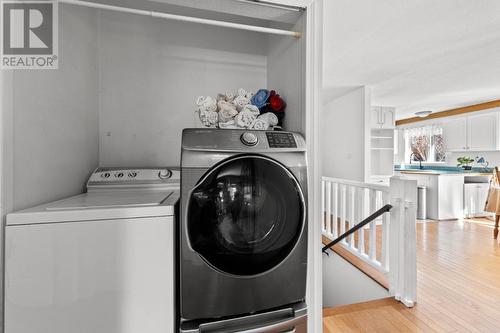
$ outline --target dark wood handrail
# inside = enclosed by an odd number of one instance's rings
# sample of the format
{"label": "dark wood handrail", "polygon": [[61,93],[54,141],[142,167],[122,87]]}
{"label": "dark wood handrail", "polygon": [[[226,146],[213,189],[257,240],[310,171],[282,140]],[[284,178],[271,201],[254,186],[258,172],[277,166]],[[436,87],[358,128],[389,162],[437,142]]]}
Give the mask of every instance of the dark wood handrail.
{"label": "dark wood handrail", "polygon": [[378,210],[350,229],[345,232],[334,240],[329,243],[322,248],[322,252],[328,254],[326,255],[330,255],[326,251],[332,247],[346,237],[350,235],[358,230],[367,224],[371,222],[377,218],[385,213],[389,212],[392,208],[393,206],[389,204],[386,204]]}

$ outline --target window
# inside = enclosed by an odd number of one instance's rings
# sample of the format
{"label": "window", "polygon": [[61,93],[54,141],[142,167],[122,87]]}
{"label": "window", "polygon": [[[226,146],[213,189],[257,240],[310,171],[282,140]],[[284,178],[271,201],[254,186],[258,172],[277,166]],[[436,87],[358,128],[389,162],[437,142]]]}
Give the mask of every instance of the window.
{"label": "window", "polygon": [[435,126],[429,126],[406,129],[404,130],[405,146],[405,160],[408,161],[411,155],[412,161],[437,162],[445,162],[445,154],[443,132],[443,128],[440,126],[433,125]]}

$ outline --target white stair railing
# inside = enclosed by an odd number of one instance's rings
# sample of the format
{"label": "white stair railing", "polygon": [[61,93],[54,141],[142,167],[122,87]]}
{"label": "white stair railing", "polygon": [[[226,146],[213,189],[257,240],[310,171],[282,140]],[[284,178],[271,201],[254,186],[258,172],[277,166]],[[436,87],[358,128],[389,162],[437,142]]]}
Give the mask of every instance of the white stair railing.
{"label": "white stair railing", "polygon": [[390,293],[408,307],[413,306],[416,299],[416,204],[417,186],[415,181],[398,177],[392,177],[389,186],[377,184],[366,183],[327,177],[322,178],[322,203],[323,217],[322,228],[323,236],[331,240],[335,239],[383,206],[389,204],[393,206],[389,214],[384,214],[341,241],[339,245],[362,261],[378,271],[387,279]]}

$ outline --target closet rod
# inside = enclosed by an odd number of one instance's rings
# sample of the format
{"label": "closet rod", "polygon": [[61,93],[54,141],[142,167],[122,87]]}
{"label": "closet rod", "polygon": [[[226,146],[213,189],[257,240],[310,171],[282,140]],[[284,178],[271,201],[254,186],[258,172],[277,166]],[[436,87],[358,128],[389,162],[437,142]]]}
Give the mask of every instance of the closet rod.
{"label": "closet rod", "polygon": [[165,13],[152,11],[129,8],[85,1],[75,0],[59,0],[59,3],[63,3],[108,10],[109,10],[154,17],[159,18],[175,20],[180,21],[197,23],[218,26],[251,31],[280,35],[292,36],[298,38],[302,36],[301,32],[292,31],[270,28],[236,23],[199,18]]}

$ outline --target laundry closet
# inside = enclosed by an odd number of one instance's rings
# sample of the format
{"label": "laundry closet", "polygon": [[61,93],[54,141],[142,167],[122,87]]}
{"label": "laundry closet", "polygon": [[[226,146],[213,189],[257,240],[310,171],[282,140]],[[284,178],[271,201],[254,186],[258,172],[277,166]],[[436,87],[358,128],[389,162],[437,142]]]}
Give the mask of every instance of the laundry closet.
{"label": "laundry closet", "polygon": [[197,96],[215,96],[219,93],[243,88],[253,92],[266,87],[280,92],[287,104],[284,126],[286,130],[304,132],[306,113],[306,15],[304,10],[265,6],[239,1],[165,1],[109,1],[105,3],[132,8],[214,19],[300,32],[302,37],[284,36],[138,15],[63,3],[59,3],[59,70],[20,70],[4,74],[4,125],[6,138],[4,152],[13,176],[11,190],[7,186],[5,196],[12,195],[12,208],[17,210],[80,192],[90,172],[97,166],[179,166],[181,129],[201,126],[195,109]]}
{"label": "laundry closet", "polygon": [[[287,35],[182,21],[60,2],[58,6],[58,46],[59,68],[55,70],[24,70],[2,71],[1,89],[2,109],[2,215],[83,192],[85,183],[92,171],[99,166],[180,166],[181,135],[183,128],[202,127],[195,109],[197,96],[212,96],[229,91],[235,93],[240,88],[254,92],[261,88],[275,89],[286,101],[286,115],[283,122],[283,129],[302,133],[310,146],[314,137],[314,109],[318,104],[318,60],[311,60],[317,48],[314,34],[310,30],[315,24],[312,5],[302,7],[278,6],[248,1],[221,0],[213,1],[190,0],[124,1],[96,1],[90,2],[133,9],[235,23],[247,26],[269,28],[293,32]],[[311,223],[309,240],[319,234]],[[310,184],[317,178],[314,167],[310,169]],[[308,153],[311,163],[315,156],[312,148]],[[314,198],[311,187],[310,202]],[[311,261],[316,255],[310,254]]]}

